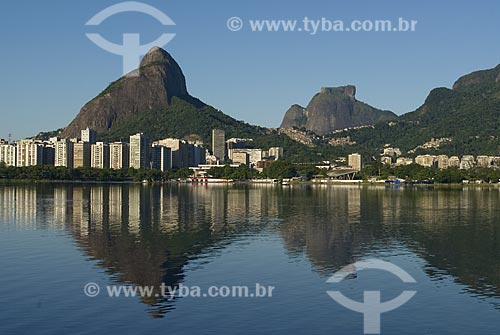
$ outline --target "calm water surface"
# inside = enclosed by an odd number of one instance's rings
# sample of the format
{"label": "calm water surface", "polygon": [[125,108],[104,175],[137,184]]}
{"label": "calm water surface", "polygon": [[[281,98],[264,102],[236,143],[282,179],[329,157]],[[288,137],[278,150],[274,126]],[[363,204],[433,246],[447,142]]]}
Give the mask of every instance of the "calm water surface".
{"label": "calm water surface", "polygon": [[[4,185],[0,186],[0,334],[309,334],[363,334],[363,316],[346,309],[331,299],[325,291],[336,288],[354,300],[362,301],[365,290],[381,290],[383,302],[394,298],[404,290],[417,290],[415,297],[399,309],[382,315],[382,334],[497,334],[500,327],[500,190],[496,188],[429,189],[344,186],[326,187],[295,186],[286,188],[272,186],[110,185]],[[212,298],[108,297],[105,285],[135,285],[160,287],[162,282],[171,287],[192,286],[199,287],[245,285],[253,288],[257,283],[276,287],[271,298]],[[398,265],[414,277],[417,284],[404,284],[396,277],[383,271],[365,270],[339,284],[325,283],[331,275],[346,265],[366,258],[378,258]],[[101,293],[92,299],[84,294],[83,287],[90,281],[100,285]]]}

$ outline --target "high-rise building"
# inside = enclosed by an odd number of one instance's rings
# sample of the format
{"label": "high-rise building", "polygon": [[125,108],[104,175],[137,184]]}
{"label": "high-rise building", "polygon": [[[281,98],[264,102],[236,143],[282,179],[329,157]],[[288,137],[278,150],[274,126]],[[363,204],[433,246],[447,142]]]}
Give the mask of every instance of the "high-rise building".
{"label": "high-rise building", "polygon": [[73,168],[90,167],[91,165],[91,146],[90,142],[74,142],[73,145]]}
{"label": "high-rise building", "polygon": [[223,130],[217,129],[213,129],[212,132],[212,149],[213,155],[217,157],[217,159],[221,160],[225,160],[226,156],[226,148],[225,135],[225,131]]}
{"label": "high-rise building", "polygon": [[202,164],[206,164],[206,150],[203,146],[195,144],[194,147],[194,161],[192,165],[193,166],[197,166]]}
{"label": "high-rise building", "polygon": [[143,168],[144,169],[150,167],[149,160],[149,152],[148,143],[147,139],[143,133],[139,133],[134,135],[130,136],[130,156],[129,154],[130,160],[130,167],[137,169]]}
{"label": "high-rise building", "polygon": [[21,167],[27,166],[42,165],[44,164],[44,146],[43,142],[31,139],[25,139],[17,142],[17,153],[16,166]]}
{"label": "high-rise building", "polygon": [[151,150],[152,150],[151,155],[151,163],[152,161],[151,168],[156,169],[163,171],[169,171],[172,167],[171,157],[172,157],[171,153],[171,149],[161,145],[154,145]]}
{"label": "high-rise building", "polygon": [[96,131],[92,129],[87,127],[87,128],[81,131],[81,141],[83,142],[87,142],[91,144],[95,144],[97,139],[97,133]]}
{"label": "high-rise building", "polygon": [[174,169],[180,168],[197,166],[206,163],[206,152],[205,148],[198,144],[193,144],[188,142],[184,140],[172,138],[167,138],[153,142],[153,146],[163,146],[169,148],[171,151],[171,164]]}
{"label": "high-rise building", "polygon": [[361,171],[362,165],[362,159],[361,155],[357,153],[353,153],[353,154],[348,155],[348,165],[352,168],[358,171]]}
{"label": "high-rise building", "polygon": [[96,142],[96,144],[92,144],[91,147],[91,167],[95,168],[99,168],[101,169],[110,167],[110,154],[109,145],[106,143],[100,142]]}
{"label": "high-rise building", "polygon": [[176,169],[190,166],[189,165],[189,151],[187,142],[179,139],[171,138],[167,138],[162,140],[157,141],[153,144],[164,146],[171,149],[171,160],[172,168]]}
{"label": "high-rise building", "polygon": [[4,163],[8,166],[16,166],[17,153],[17,149],[15,145],[6,142],[2,140],[0,140],[0,163]]}
{"label": "high-rise building", "polygon": [[109,145],[110,151],[110,167],[113,169],[120,169],[129,167],[129,157],[130,153],[129,148],[129,144],[122,142],[114,142]]}
{"label": "high-rise building", "polygon": [[51,143],[45,143],[42,150],[43,154],[42,153],[43,160],[42,164],[47,165],[54,165],[55,163],[55,148],[53,144]]}
{"label": "high-rise building", "polygon": [[54,165],[56,166],[73,167],[73,143],[66,139],[61,139],[53,142],[55,147],[55,160]]}

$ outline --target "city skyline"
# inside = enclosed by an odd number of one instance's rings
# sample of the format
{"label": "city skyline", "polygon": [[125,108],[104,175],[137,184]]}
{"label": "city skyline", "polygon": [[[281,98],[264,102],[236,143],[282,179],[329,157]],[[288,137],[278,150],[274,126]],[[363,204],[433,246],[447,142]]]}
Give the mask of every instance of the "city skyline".
{"label": "city skyline", "polygon": [[270,147],[267,151],[260,148],[247,148],[246,143],[254,140],[232,138],[226,141],[224,131],[219,129],[212,129],[212,151],[205,147],[199,140],[189,141],[172,137],[151,141],[147,134],[141,132],[130,135],[128,142],[118,141],[111,142],[97,141],[97,132],[88,127],[80,131],[81,136],[74,138],[63,138],[55,136],[45,140],[28,138],[17,141],[6,141],[0,138],[0,163],[7,166],[20,167],[47,165],[77,169],[83,168],[111,169],[116,170],[128,168],[139,169],[152,169],[164,172],[186,168],[196,169],[205,166],[221,166],[228,165],[235,166],[245,165],[251,168],[260,169],[256,166],[262,161],[276,161],[284,158],[284,151],[282,147]]}

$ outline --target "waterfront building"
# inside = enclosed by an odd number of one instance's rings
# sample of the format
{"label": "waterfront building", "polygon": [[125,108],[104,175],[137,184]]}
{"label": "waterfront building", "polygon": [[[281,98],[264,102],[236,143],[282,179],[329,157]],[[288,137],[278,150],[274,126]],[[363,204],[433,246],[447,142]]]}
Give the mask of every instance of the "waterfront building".
{"label": "waterfront building", "polygon": [[460,167],[460,160],[458,156],[451,156],[449,159],[448,163],[448,167]]}
{"label": "waterfront building", "polygon": [[45,151],[44,153],[45,146],[43,142],[38,140],[29,139],[25,139],[17,142],[16,161],[16,166],[20,167],[40,165],[44,165]]}
{"label": "waterfront building", "polygon": [[268,155],[270,158],[274,158],[274,160],[278,160],[283,159],[284,151],[282,147],[271,147],[270,149],[269,147]]}
{"label": "waterfront building", "polygon": [[148,141],[143,133],[139,133],[134,135],[130,136],[130,167],[137,169],[143,168],[149,168],[149,152]]}
{"label": "waterfront building", "polygon": [[8,143],[3,140],[0,140],[0,163],[4,163],[8,166],[16,166],[17,154],[17,147],[13,144]]}
{"label": "waterfront building", "polygon": [[248,166],[249,164],[249,156],[247,152],[234,152],[233,155],[232,162],[235,164],[244,164]]}
{"label": "waterfront building", "polygon": [[217,159],[221,160],[225,160],[226,156],[226,148],[225,135],[225,131],[223,130],[217,129],[213,129],[212,132],[212,149],[213,155],[217,157]]}
{"label": "waterfront building", "polygon": [[478,167],[488,168],[492,166],[493,161],[493,157],[487,156],[477,156],[476,163]]}
{"label": "waterfront building", "polygon": [[460,165],[460,169],[464,169],[467,170],[473,168],[475,164],[475,160],[474,156],[470,155],[464,155],[461,160]]}
{"label": "waterfront building", "polygon": [[109,145],[110,159],[109,157],[110,163],[110,168],[115,169],[121,169],[129,167],[129,157],[130,153],[129,148],[129,144],[122,142],[114,142]]}
{"label": "waterfront building", "polygon": [[188,150],[189,144],[185,141],[180,139],[170,138],[165,139],[156,141],[152,145],[158,145],[170,148],[171,152],[171,165],[173,169],[181,168],[189,166],[189,148]]}
{"label": "waterfront building", "polygon": [[108,144],[103,142],[95,142],[97,143],[91,145],[91,167],[95,168],[99,168],[101,169],[110,167],[110,149]]}
{"label": "waterfront building", "polygon": [[192,165],[193,166],[197,166],[201,165],[206,164],[206,150],[203,146],[196,144],[193,145],[194,149],[194,161]]}
{"label": "waterfront building", "polygon": [[91,165],[91,146],[90,142],[83,142],[79,141],[77,142],[73,142],[73,167],[75,168],[90,167]]}
{"label": "waterfront building", "polygon": [[171,157],[172,159],[171,149],[167,147],[160,145],[153,145],[151,153],[151,169],[157,169],[163,171],[167,171],[172,169],[172,164]]}
{"label": "waterfront building", "polygon": [[73,150],[73,143],[66,139],[55,139],[51,141],[54,143],[55,151],[55,155],[54,166],[62,166],[72,168],[73,166],[74,153]]}
{"label": "waterfront building", "polygon": [[362,158],[360,154],[358,153],[348,154],[348,166],[358,171],[361,171],[362,167]]}
{"label": "waterfront building", "polygon": [[415,163],[422,166],[427,167],[434,167],[437,160],[436,156],[431,155],[427,154],[428,155],[420,155],[415,158]]}
{"label": "waterfront building", "polygon": [[439,155],[437,158],[437,164],[439,169],[447,169],[449,166],[449,157],[446,155]]}

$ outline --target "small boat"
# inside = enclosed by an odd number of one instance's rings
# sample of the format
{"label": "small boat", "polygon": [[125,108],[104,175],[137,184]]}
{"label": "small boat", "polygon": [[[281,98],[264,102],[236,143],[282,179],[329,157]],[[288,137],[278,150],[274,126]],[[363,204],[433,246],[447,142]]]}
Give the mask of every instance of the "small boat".
{"label": "small boat", "polygon": [[265,184],[273,184],[278,183],[278,180],[276,179],[252,179],[250,180],[252,183]]}
{"label": "small boat", "polygon": [[200,183],[204,184],[213,183],[231,183],[235,181],[232,179],[213,178],[204,177],[202,178],[191,178],[188,180],[192,183]]}

